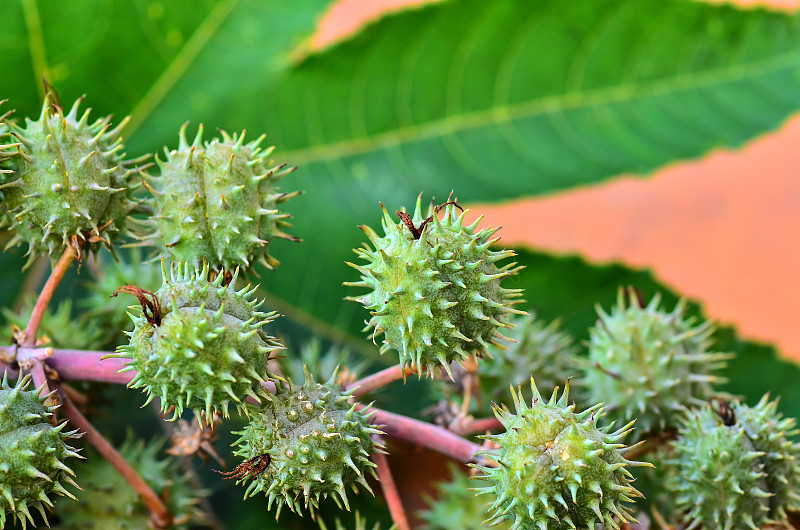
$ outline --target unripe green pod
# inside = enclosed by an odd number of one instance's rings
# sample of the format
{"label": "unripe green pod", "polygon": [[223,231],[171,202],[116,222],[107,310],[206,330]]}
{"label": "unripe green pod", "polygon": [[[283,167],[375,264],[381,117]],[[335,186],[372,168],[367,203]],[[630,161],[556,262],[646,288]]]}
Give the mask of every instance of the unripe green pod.
{"label": "unripe green pod", "polygon": [[800,444],[791,441],[787,438],[796,435],[794,419],[783,419],[776,411],[776,402],[769,402],[767,395],[753,408],[736,402],[729,404],[723,401],[719,412],[709,406],[687,412],[680,430],[680,437],[672,444],[675,450],[673,458],[667,463],[678,468],[680,472],[670,476],[666,483],[667,489],[673,492],[677,508],[684,512],[687,528],[717,528],[723,530],[757,530],[770,524],[787,525],[786,511],[799,508],[800,497]]}
{"label": "unripe green pod", "polygon": [[64,486],[67,484],[79,488],[72,478],[75,474],[64,462],[67,457],[81,457],[65,441],[75,436],[76,431],[64,432],[66,421],[54,427],[49,421],[56,407],[47,406],[39,395],[39,390],[26,390],[30,381],[30,374],[19,378],[15,386],[10,387],[5,373],[0,388],[0,528],[4,528],[8,514],[19,519],[24,530],[27,522],[34,523],[29,509],[36,508],[47,522],[45,507],[52,507],[51,493],[76,499]]}
{"label": "unripe green pod", "polygon": [[300,192],[280,193],[276,183],[295,168],[286,168],[286,164],[271,166],[269,158],[274,148],[261,149],[260,144],[266,135],[244,144],[244,134],[231,136],[220,130],[221,138],[202,143],[202,124],[192,144],[185,139],[186,123],[180,132],[178,150],[165,151],[165,160],[157,160],[161,176],[150,178],[148,188],[154,196],[155,215],[146,222],[146,230],[141,238],[144,244],[155,246],[158,256],[186,262],[198,267],[206,260],[214,270],[246,268],[258,260],[271,269],[280,263],[268,253],[270,242],[276,237],[296,241],[300,240],[285,233],[280,229],[290,226],[285,220],[290,216],[277,207]]}
{"label": "unripe green pod", "polygon": [[125,161],[120,133],[129,118],[110,130],[110,116],[89,124],[89,109],[80,116],[77,110],[83,98],[78,99],[66,115],[52,94],[47,93],[39,120],[26,119],[25,128],[9,122],[10,137],[15,142],[0,146],[0,159],[10,157],[12,173],[4,175],[2,188],[5,220],[17,233],[8,246],[25,241],[28,245],[29,264],[37,254],[60,254],[74,237],[86,248],[93,251],[101,244],[110,247],[111,243],[126,226],[126,218],[137,205],[130,198],[129,179],[140,170],[132,167],[140,160]]}
{"label": "unripe green pod", "polygon": [[609,418],[621,423],[636,417],[638,427],[633,439],[639,439],[651,433],[661,433],[676,428],[685,407],[702,405],[715,396],[714,385],[726,381],[714,373],[724,367],[730,354],[709,351],[710,337],[714,330],[713,324],[708,321],[695,325],[694,319],[685,317],[686,300],[679,301],[672,312],[659,309],[660,295],[656,295],[645,307],[632,289],[627,294],[620,288],[617,305],[609,315],[597,306],[598,322],[590,331],[589,355],[581,385],[586,391],[588,402],[605,402]]}
{"label": "unripe green pod", "polygon": [[[383,334],[381,353],[393,349],[399,352],[401,367],[411,366],[421,370],[427,368],[432,378],[434,367],[441,365],[449,371],[449,362],[462,361],[472,354],[484,355],[489,345],[504,337],[498,331],[508,327],[508,314],[524,312],[511,308],[522,290],[501,288],[501,281],[519,270],[513,263],[498,267],[496,262],[515,255],[511,250],[493,251],[489,249],[495,229],[476,230],[481,218],[468,227],[463,224],[465,212],[458,216],[455,203],[450,202],[437,208],[431,205],[426,216],[422,216],[421,195],[417,201],[413,217],[402,212],[403,223],[395,224],[384,207],[383,228],[386,236],[381,237],[369,227],[361,226],[375,249],[365,247],[354,251],[368,263],[358,265],[347,263],[361,273],[362,280],[344,285],[368,288],[372,291],[361,297],[347,299],[362,303],[372,314],[365,331],[372,330],[372,340]],[[444,218],[439,220],[438,213],[444,207]]]}
{"label": "unripe green pod", "polygon": [[305,384],[301,386],[288,385],[279,388],[269,403],[261,407],[248,406],[250,421],[234,445],[238,446],[235,454],[246,459],[230,475],[244,482],[250,480],[245,493],[245,499],[263,491],[268,496],[268,510],[276,503],[278,517],[284,504],[297,513],[306,507],[313,515],[321,498],[330,496],[340,505],[350,509],[345,487],[349,486],[357,493],[359,485],[371,493],[371,489],[365,479],[365,472],[374,475],[375,464],[368,458],[383,447],[372,439],[372,434],[383,434],[368,424],[369,414],[348,403],[350,392],[342,392],[334,384],[335,374],[324,384],[315,383],[307,371]]}
{"label": "unripe green pod", "polygon": [[533,397],[530,408],[521,399],[521,391],[511,391],[517,414],[495,406],[494,411],[507,432],[486,437],[499,445],[499,449],[487,449],[482,453],[498,463],[497,467],[473,465],[484,474],[478,477],[492,484],[475,490],[480,494],[492,494],[497,498],[488,511],[493,512],[485,523],[489,524],[506,519],[512,522],[515,530],[562,530],[578,528],[592,528],[601,523],[607,529],[618,529],[621,522],[633,521],[630,511],[624,504],[641,495],[631,484],[633,480],[627,467],[648,466],[652,464],[627,460],[623,455],[627,447],[620,442],[632,429],[633,421],[614,432],[609,432],[611,426],[598,427],[597,423],[602,414],[601,404],[596,405],[576,414],[573,405],[568,404],[569,383],[558,400],[556,387],[548,403],[543,400],[531,378]]}
{"label": "unripe green pod", "polygon": [[[507,391],[509,384],[513,387],[526,382],[533,376],[542,392],[548,394],[567,379],[579,374],[579,362],[573,338],[559,328],[559,323],[555,321],[548,324],[537,318],[535,314],[516,316],[511,319],[512,328],[505,333],[512,340],[511,344],[500,346],[490,345],[489,354],[479,365],[479,375],[481,391],[487,402],[501,402],[508,396]],[[576,391],[572,388],[573,398]]]}
{"label": "unripe green pod", "polygon": [[128,386],[134,388],[143,388],[148,395],[147,402],[159,396],[163,411],[175,406],[172,422],[187,408],[194,410],[198,417],[210,419],[214,412],[221,412],[227,417],[230,403],[241,409],[247,395],[259,400],[264,396],[260,384],[275,377],[266,371],[269,355],[283,346],[260,328],[278,316],[275,312],[267,313],[257,311],[261,303],[252,297],[256,289],[248,286],[239,291],[234,290],[238,270],[228,284],[224,284],[225,274],[220,272],[214,281],[209,281],[209,268],[207,264],[201,269],[190,269],[190,265],[173,264],[169,272],[162,264],[163,284],[156,293],[143,292],[129,286],[120,290],[138,295],[144,310],[133,318],[135,326],[129,345],[120,346],[115,354],[106,356],[131,359],[123,370],[136,370],[137,374]]}

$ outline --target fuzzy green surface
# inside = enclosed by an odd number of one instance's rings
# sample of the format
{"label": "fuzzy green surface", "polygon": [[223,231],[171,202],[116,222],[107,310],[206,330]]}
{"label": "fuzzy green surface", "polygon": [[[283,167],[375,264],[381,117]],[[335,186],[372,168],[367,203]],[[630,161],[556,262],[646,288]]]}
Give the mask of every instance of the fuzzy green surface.
{"label": "fuzzy green surface", "polygon": [[[426,523],[421,527],[425,530],[448,530],[452,529],[473,530],[479,530],[487,528],[481,523],[485,518],[487,510],[492,503],[484,497],[476,494],[472,489],[490,486],[487,481],[471,479],[463,470],[453,465],[451,468],[452,476],[451,480],[437,483],[435,498],[427,499],[429,508],[416,514]],[[507,521],[502,521],[492,527],[498,530],[507,530],[511,528],[511,523]]]}
{"label": "fuzzy green surface", "polygon": [[490,344],[503,337],[498,331],[508,327],[508,314],[521,312],[510,307],[518,302],[519,290],[501,288],[502,279],[516,273],[513,263],[498,267],[496,262],[515,255],[510,250],[494,251],[489,249],[495,229],[475,230],[480,220],[469,226],[463,226],[464,214],[458,215],[456,207],[450,203],[445,207],[443,220],[430,206],[427,216],[423,217],[419,197],[413,217],[414,228],[419,229],[427,218],[431,218],[417,238],[404,223],[396,224],[385,209],[382,222],[385,236],[381,237],[369,227],[361,226],[375,249],[364,247],[354,251],[366,262],[359,265],[347,263],[361,273],[361,281],[345,284],[372,290],[362,297],[349,299],[363,304],[372,314],[365,331],[371,330],[372,341],[384,334],[381,353],[393,349],[399,353],[401,366],[428,368],[431,375],[434,367],[441,365],[448,369],[449,362],[463,360],[471,354],[484,355]]}
{"label": "fuzzy green surface", "polygon": [[6,137],[19,143],[19,152],[15,146],[6,148],[4,156],[16,153],[10,163],[14,173],[4,175],[2,187],[5,220],[17,233],[8,246],[24,242],[28,244],[31,260],[38,254],[60,254],[74,235],[92,251],[102,244],[108,246],[126,226],[126,218],[136,205],[129,198],[128,182],[133,171],[129,167],[133,162],[125,161],[119,134],[127,119],[114,129],[110,129],[110,117],[89,122],[89,111],[78,114],[80,98],[66,115],[49,94],[45,99],[41,115],[36,122],[26,118],[25,127],[9,123],[13,136]]}
{"label": "fuzzy green surface", "polygon": [[666,484],[669,491],[674,491],[677,507],[687,512],[688,528],[717,528],[725,530],[740,530],[761,528],[770,523],[787,525],[786,511],[798,507],[800,476],[800,445],[786,438],[795,435],[793,419],[783,419],[776,411],[776,403],[765,396],[754,408],[735,402],[731,406],[732,413],[727,424],[718,412],[707,406],[688,413],[682,425],[680,438],[673,443],[675,454],[669,464],[679,467],[680,473],[671,477]]}
{"label": "fuzzy green surface", "polygon": [[346,486],[358,492],[360,487],[372,492],[365,479],[366,472],[374,475],[375,464],[368,458],[380,447],[370,435],[382,433],[367,423],[368,415],[348,404],[349,392],[342,392],[333,383],[333,377],[324,384],[316,383],[307,372],[305,383],[301,386],[288,385],[280,388],[268,403],[261,407],[248,406],[250,420],[237,441],[235,454],[247,460],[269,454],[269,464],[263,472],[239,481],[248,483],[245,494],[245,499],[263,491],[268,498],[268,510],[277,505],[276,519],[285,503],[292,511],[299,512],[306,507],[313,515],[321,498],[331,497],[340,505],[349,509]]}
{"label": "fuzzy green surface", "polygon": [[725,381],[713,374],[724,367],[728,354],[709,352],[710,336],[714,330],[713,325],[708,321],[695,325],[693,319],[684,316],[685,301],[681,300],[670,313],[659,308],[660,296],[656,295],[646,306],[641,306],[634,292],[625,293],[620,289],[617,304],[609,314],[598,307],[599,322],[590,330],[589,356],[581,386],[586,390],[589,402],[602,402],[606,404],[609,418],[623,424],[635,418],[638,425],[633,439],[639,440],[649,433],[662,433],[677,426],[684,407],[699,406],[716,396],[714,385]]}
{"label": "fuzzy green surface", "polygon": [[269,244],[275,237],[297,240],[281,231],[289,215],[279,210],[277,206],[298,193],[280,193],[275,183],[295,168],[285,168],[285,164],[272,166],[269,158],[273,148],[261,149],[260,144],[265,136],[244,144],[244,134],[231,136],[220,130],[222,139],[215,138],[209,142],[202,142],[202,125],[191,145],[186,141],[184,124],[180,132],[178,150],[165,151],[166,159],[157,161],[161,176],[149,178],[154,198],[155,215],[146,223],[146,229],[141,237],[143,243],[156,247],[157,255],[199,266],[206,259],[214,269],[242,267],[246,268],[258,260],[271,268],[280,263],[268,254]]}
{"label": "fuzzy green surface", "polygon": [[253,297],[249,286],[235,291],[236,273],[229,285],[223,285],[224,274],[219,274],[213,282],[209,281],[209,268],[195,269],[187,265],[173,264],[169,273],[163,268],[163,285],[154,295],[161,309],[161,323],[151,323],[143,313],[132,317],[135,324],[130,343],[119,347],[117,353],[108,356],[131,359],[124,370],[136,370],[137,374],[128,387],[143,388],[148,395],[147,402],[159,396],[163,411],[175,405],[173,420],[177,419],[186,407],[209,418],[215,412],[221,412],[227,417],[230,404],[240,409],[247,395],[259,399],[262,394],[260,383],[271,379],[266,366],[270,354],[282,347],[276,339],[266,334],[261,328],[276,317],[275,313],[258,312],[260,304]]}
{"label": "fuzzy green surface", "polygon": [[511,521],[513,529],[559,530],[573,528],[592,528],[598,523],[608,528],[618,529],[621,522],[634,520],[626,504],[641,495],[632,485],[632,476],[626,468],[651,465],[644,462],[629,461],[623,455],[627,447],[619,442],[631,431],[632,423],[610,433],[610,426],[598,427],[597,423],[602,414],[601,404],[596,405],[578,414],[574,413],[574,405],[568,405],[569,384],[559,399],[555,390],[549,401],[543,400],[531,378],[533,397],[530,408],[521,399],[521,393],[511,391],[517,414],[495,407],[495,413],[507,432],[485,437],[500,445],[498,449],[488,449],[482,453],[499,463],[498,467],[473,465],[484,474],[478,477],[492,484],[478,489],[478,493],[495,495],[495,500],[489,509],[488,524],[505,519]]}
{"label": "fuzzy green surface", "polygon": [[[574,344],[574,339],[565,332],[560,330],[558,321],[548,323],[536,318],[535,314],[513,316],[510,322],[514,327],[503,333],[512,341],[502,346],[490,345],[487,356],[479,364],[479,375],[481,392],[488,402],[501,402],[508,398],[508,385],[516,386],[527,381],[533,376],[542,392],[546,395],[550,394],[555,387],[563,386],[566,380],[579,374],[578,348]],[[576,389],[572,386],[571,391],[574,399]]]}
{"label": "fuzzy green surface", "polygon": [[[55,509],[60,521],[53,527],[62,530],[136,530],[149,528],[150,512],[139,496],[105,458],[92,451],[86,454],[86,459],[74,468],[80,479],[83,490],[77,493],[78,502],[57,502]],[[165,498],[167,506],[174,518],[175,524],[169,528],[190,528],[192,523],[202,519],[203,515],[198,508],[198,497],[206,495],[205,491],[197,488],[192,475],[181,471],[179,461],[173,457],[158,458],[164,445],[163,440],[155,440],[145,444],[129,436],[119,450],[121,455],[133,466],[148,485]]]}
{"label": "fuzzy green surface", "polygon": [[0,528],[5,527],[7,516],[18,519],[24,529],[28,521],[33,524],[30,508],[36,508],[46,521],[45,508],[53,506],[49,495],[55,494],[75,498],[64,485],[77,486],[71,477],[76,474],[64,463],[66,458],[78,456],[76,452],[64,442],[75,434],[65,431],[66,421],[53,428],[49,420],[55,407],[46,406],[36,390],[27,390],[30,380],[29,374],[21,378],[11,388],[5,375],[0,386]]}

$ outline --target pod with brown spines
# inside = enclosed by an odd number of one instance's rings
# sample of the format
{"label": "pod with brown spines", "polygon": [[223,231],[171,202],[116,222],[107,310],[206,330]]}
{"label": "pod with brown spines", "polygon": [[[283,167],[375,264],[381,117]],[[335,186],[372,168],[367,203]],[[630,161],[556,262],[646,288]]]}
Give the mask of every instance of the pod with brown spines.
{"label": "pod with brown spines", "polygon": [[284,233],[281,229],[290,226],[285,220],[291,216],[277,208],[280,204],[299,194],[295,192],[284,193],[278,190],[277,182],[295,169],[284,164],[273,165],[269,158],[274,148],[260,148],[264,135],[249,143],[244,143],[245,133],[238,135],[220,131],[221,137],[204,143],[202,139],[203,129],[201,124],[191,145],[186,138],[186,123],[180,129],[178,149],[170,151],[165,148],[165,159],[157,159],[161,176],[148,178],[145,184],[154,196],[154,214],[145,224],[146,229],[140,238],[143,244],[154,246],[158,255],[199,266],[205,259],[214,270],[240,268],[247,269],[258,260],[271,269],[280,263],[268,253],[270,243],[275,237],[299,242],[296,237]]}
{"label": "pod with brown spines", "polygon": [[56,407],[45,404],[46,397],[39,396],[40,389],[27,390],[31,378],[29,374],[19,378],[14,386],[9,385],[6,372],[0,385],[0,528],[5,527],[7,517],[17,518],[25,529],[27,522],[34,523],[29,509],[36,508],[47,523],[45,509],[53,506],[50,496],[54,494],[75,498],[64,486],[69,485],[81,489],[72,479],[76,474],[64,462],[71,457],[83,458],[65,441],[76,436],[77,431],[65,432],[66,420],[54,427],[51,423],[51,418]]}
{"label": "pod with brown spines", "polygon": [[475,489],[480,494],[493,494],[495,499],[489,510],[491,514],[485,523],[490,524],[506,519],[512,522],[512,528],[524,530],[562,530],[580,528],[592,528],[601,523],[607,529],[619,529],[621,523],[634,520],[626,504],[642,494],[631,485],[633,479],[627,468],[652,465],[645,462],[627,460],[624,455],[628,448],[620,442],[632,429],[633,421],[611,433],[611,425],[599,427],[597,422],[602,415],[601,403],[578,413],[574,413],[574,405],[568,405],[569,382],[559,399],[555,388],[549,401],[543,400],[531,378],[532,404],[529,408],[521,398],[521,390],[511,391],[517,414],[494,405],[495,415],[506,429],[504,433],[485,437],[499,445],[499,449],[487,449],[479,453],[496,462],[499,466],[471,465],[484,473],[477,478],[489,481],[491,485]]}
{"label": "pod with brown spines", "polygon": [[[497,229],[476,230],[482,218],[467,226],[463,225],[465,212],[458,216],[456,202],[450,201],[438,207],[431,205],[425,218],[422,214],[420,194],[413,217],[404,212],[398,212],[403,222],[396,224],[385,209],[382,222],[385,236],[381,237],[369,227],[361,226],[373,246],[354,250],[366,263],[359,265],[347,263],[361,273],[361,282],[346,282],[345,285],[371,289],[365,296],[347,298],[365,305],[372,315],[364,331],[370,331],[373,342],[381,334],[385,335],[379,351],[397,350],[402,367],[412,366],[421,373],[424,368],[433,377],[433,369],[440,365],[449,371],[449,362],[462,361],[472,354],[483,356],[490,345],[505,337],[499,331],[508,327],[508,314],[525,313],[513,308],[522,290],[502,288],[501,281],[519,271],[513,263],[498,267],[497,262],[515,255],[511,250],[493,251],[488,247],[498,239],[491,238]],[[438,215],[443,208],[444,215],[441,220]]]}
{"label": "pod with brown spines", "polygon": [[156,291],[162,283],[162,272],[159,264],[142,261],[139,249],[133,247],[126,261],[116,261],[105,256],[100,256],[92,279],[86,283],[88,295],[77,303],[85,309],[87,318],[103,330],[105,338],[102,345],[113,348],[129,340],[124,331],[132,331],[133,323],[126,313],[126,309],[130,306],[129,302],[120,298],[109,298],[122,285],[133,283],[146,290]]}
{"label": "pod with brown spines", "polygon": [[[86,455],[86,459],[75,468],[80,478],[83,490],[77,494],[78,502],[58,502],[54,508],[60,522],[53,527],[59,530],[129,530],[150,528],[151,512],[139,496],[105,458],[90,450]],[[192,528],[206,518],[199,506],[199,499],[207,495],[207,491],[196,487],[197,479],[192,473],[182,471],[178,460],[169,456],[162,458],[158,457],[164,445],[164,439],[155,439],[147,443],[142,440],[138,440],[129,434],[119,450],[124,459],[134,467],[145,482],[162,497],[173,518],[171,529]]]}
{"label": "pod with brown spines", "polygon": [[221,412],[226,418],[231,404],[241,411],[246,395],[260,401],[265,396],[260,383],[278,379],[266,370],[270,354],[284,347],[277,340],[262,330],[262,326],[274,320],[278,314],[258,311],[261,303],[255,299],[249,285],[238,291],[234,287],[238,274],[238,269],[227,284],[223,282],[227,275],[223,272],[210,282],[208,264],[199,269],[186,264],[173,263],[169,273],[162,261],[163,285],[154,293],[127,286],[119,291],[137,295],[143,309],[138,315],[131,315],[135,325],[129,344],[118,347],[117,353],[106,356],[131,359],[122,371],[136,370],[136,374],[128,386],[132,388],[143,388],[148,395],[146,403],[159,396],[163,412],[175,406],[171,422],[180,417],[185,408],[193,409],[199,418],[210,420],[214,412]]}
{"label": "pod with brown spines", "polygon": [[[533,314],[516,316],[511,319],[512,328],[505,333],[514,342],[503,346],[490,345],[489,354],[479,365],[479,381],[482,395],[489,401],[502,402],[507,396],[506,385],[517,386],[533,377],[544,394],[550,394],[555,387],[559,386],[568,379],[579,374],[579,365],[578,350],[574,344],[574,339],[567,333],[559,329],[559,321],[554,321],[548,324]],[[574,399],[576,390],[573,385],[570,389]]]}
{"label": "pod with brown spines", "polygon": [[350,487],[358,493],[359,487],[373,493],[365,478],[366,473],[375,476],[370,456],[384,447],[371,436],[383,433],[368,423],[369,413],[348,402],[351,392],[343,392],[334,384],[335,374],[325,383],[317,384],[307,371],[303,386],[295,386],[290,381],[284,386],[279,387],[271,401],[260,407],[249,405],[249,422],[243,430],[236,433],[241,437],[233,444],[237,446],[235,455],[246,458],[229,476],[239,479],[238,483],[248,483],[244,497],[249,498],[262,491],[268,498],[268,510],[277,505],[276,520],[284,504],[299,514],[304,507],[314,515],[320,500],[331,496],[340,507],[350,508],[346,488]]}
{"label": "pod with brown spines", "polygon": [[659,434],[676,428],[685,407],[701,406],[716,395],[715,386],[725,380],[714,374],[725,366],[730,354],[709,351],[714,327],[710,320],[695,325],[695,319],[684,316],[686,301],[681,299],[670,313],[659,308],[660,295],[656,294],[648,304],[641,303],[635,291],[631,289],[626,293],[620,288],[616,307],[608,314],[598,306],[599,322],[590,330],[589,353],[581,383],[590,402],[603,401],[608,406],[608,417],[621,423],[631,418],[637,418],[637,430],[633,437],[638,440],[651,433]]}
{"label": "pod with brown spines", "polygon": [[721,401],[719,411],[709,406],[687,412],[682,424],[679,438],[673,443],[674,457],[669,463],[680,470],[666,481],[666,488],[674,495],[676,507],[683,512],[687,528],[717,528],[725,530],[755,530],[771,524],[787,525],[787,510],[798,509],[800,471],[800,444],[790,441],[788,437],[795,435],[793,419],[782,419],[775,409],[776,405],[765,396],[755,407]]}
{"label": "pod with brown spines", "polygon": [[126,227],[126,218],[138,205],[131,197],[131,178],[140,171],[136,164],[143,159],[125,160],[120,132],[129,119],[125,119],[117,126],[111,129],[111,117],[105,117],[89,123],[89,109],[79,116],[79,106],[83,98],[77,100],[68,113],[64,113],[53,92],[47,93],[39,120],[27,119],[24,127],[11,122],[7,124],[14,142],[4,144],[0,149],[0,158],[10,158],[12,173],[3,174],[2,184],[4,219],[16,232],[8,246],[27,242],[30,265],[36,255],[47,254],[58,256],[74,238],[86,251],[94,251],[101,245],[111,248],[112,243]]}
{"label": "pod with brown spines", "polygon": [[[450,469],[451,476],[450,480],[439,482],[436,486],[435,498],[426,498],[429,508],[416,513],[423,522],[422,530],[448,530],[452,529],[473,530],[486,529],[482,522],[485,518],[486,512],[491,503],[485,496],[475,494],[474,488],[489,487],[490,483],[484,480],[472,479],[459,467],[451,464]],[[510,530],[511,522],[502,520],[492,527],[498,530]]]}

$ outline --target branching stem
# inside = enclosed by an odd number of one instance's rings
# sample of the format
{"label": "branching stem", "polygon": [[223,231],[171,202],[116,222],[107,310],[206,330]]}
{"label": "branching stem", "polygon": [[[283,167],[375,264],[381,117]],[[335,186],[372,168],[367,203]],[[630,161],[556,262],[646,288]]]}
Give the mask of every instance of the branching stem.
{"label": "branching stem", "polygon": [[57,287],[74,260],[78,257],[78,250],[69,244],[64,252],[54,267],[39,296],[35,305],[30,319],[25,330],[25,339],[22,346],[31,347],[35,345],[36,341],[36,336],[43,317]]}
{"label": "branching stem", "polygon": [[150,510],[152,523],[157,528],[168,528],[172,522],[173,517],[162,500],[134,469],[98,431],[94,428],[80,411],[66,396],[58,384],[59,399],[62,404],[60,411],[68,418],[71,424],[83,432],[86,439],[101,455],[109,461],[112,465],[137,493]]}
{"label": "branching stem", "polygon": [[353,390],[352,396],[359,397],[367,393],[382,387],[390,383],[416,373],[416,369],[409,367],[402,368],[398,365],[394,365],[363,378],[347,386],[345,390]]}
{"label": "branching stem", "polygon": [[388,463],[388,459],[384,453],[378,451],[372,456],[373,460],[377,466],[377,473],[384,496],[386,501],[393,521],[398,530],[410,530],[409,523],[404,509],[402,503],[399,492],[394,481],[392,473]]}

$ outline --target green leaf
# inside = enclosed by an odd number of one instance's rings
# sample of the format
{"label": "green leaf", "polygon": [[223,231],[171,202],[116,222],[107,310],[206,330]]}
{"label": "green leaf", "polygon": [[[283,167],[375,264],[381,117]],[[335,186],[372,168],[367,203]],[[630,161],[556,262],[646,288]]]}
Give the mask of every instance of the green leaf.
{"label": "green leaf", "polygon": [[385,19],[349,42],[310,59],[280,79],[276,90],[265,95],[265,107],[254,117],[239,108],[236,123],[265,123],[278,158],[301,167],[285,184],[308,194],[287,207],[295,216],[295,233],[306,241],[296,249],[277,245],[274,254],[285,263],[283,269],[267,277],[268,290],[291,306],[353,330],[364,316],[341,302],[347,291],[332,286],[357,275],[340,265],[364,239],[354,228],[361,223],[376,227],[380,216],[376,204],[382,200],[390,211],[411,205],[419,192],[442,201],[453,188],[461,201],[492,201],[542,193],[596,181],[625,172],[646,172],[676,159],[698,156],[717,146],[737,146],[761,132],[775,127],[800,105],[800,18],[761,10],[742,11],[695,2],[651,0],[497,1],[466,0],[447,2]]}

